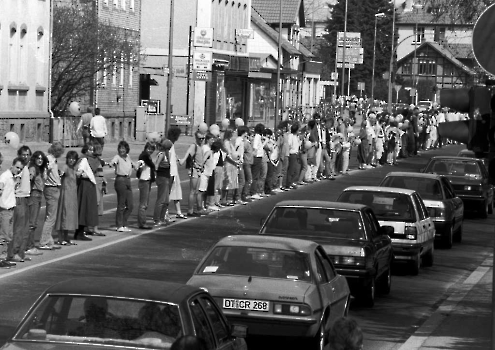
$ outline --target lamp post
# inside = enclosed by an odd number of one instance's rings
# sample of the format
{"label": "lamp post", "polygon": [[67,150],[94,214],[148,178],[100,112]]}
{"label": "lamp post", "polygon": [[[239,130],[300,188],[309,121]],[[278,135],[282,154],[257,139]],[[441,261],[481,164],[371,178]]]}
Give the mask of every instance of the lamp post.
{"label": "lamp post", "polygon": [[375,74],[375,67],[376,47],[377,25],[377,22],[378,18],[382,18],[385,17],[385,13],[378,13],[374,15],[376,16],[375,17],[374,35],[373,54],[372,75],[371,90],[371,100],[374,101],[374,94],[375,78],[374,80]]}
{"label": "lamp post", "polygon": [[387,109],[389,113],[392,113],[392,76],[393,66],[395,51],[394,47],[395,41],[395,13],[396,15],[395,3],[393,3],[393,11],[392,32],[391,53],[390,61],[389,65],[388,86],[388,97],[387,103],[388,101]]}
{"label": "lamp post", "polygon": [[169,33],[169,42],[168,65],[168,70],[167,93],[165,123],[165,136],[168,131],[170,125],[170,121],[172,104],[171,105],[173,82],[173,46],[174,14],[174,0],[171,0],[170,5],[170,10]]}
{"label": "lamp post", "polygon": [[[342,99],[341,112],[342,114],[345,106],[345,101],[346,101],[344,97],[345,95],[345,77],[346,55],[346,49],[347,41],[346,43],[347,27],[348,5],[348,0],[346,0],[345,3],[345,15],[344,26],[343,45],[343,49],[342,54],[343,52],[342,63],[342,75],[341,97]],[[348,81],[348,84],[350,84],[350,81]]]}
{"label": "lamp post", "polygon": [[[417,54],[418,32],[418,19],[416,16],[415,20],[414,39],[415,48],[414,46],[414,55],[412,69],[413,67],[413,83],[415,94],[414,99],[415,97],[415,105],[417,105],[418,101],[418,93],[417,89],[418,77],[417,78],[419,66],[417,62]],[[422,9],[422,4],[418,2],[413,4],[413,8],[417,10]]]}
{"label": "lamp post", "polygon": [[276,130],[277,124],[277,119],[279,118],[280,100],[280,88],[281,90],[280,77],[281,55],[282,54],[281,45],[282,20],[282,0],[279,0],[279,29],[278,38],[277,61],[277,69],[276,94],[275,107],[274,126],[274,130]]}

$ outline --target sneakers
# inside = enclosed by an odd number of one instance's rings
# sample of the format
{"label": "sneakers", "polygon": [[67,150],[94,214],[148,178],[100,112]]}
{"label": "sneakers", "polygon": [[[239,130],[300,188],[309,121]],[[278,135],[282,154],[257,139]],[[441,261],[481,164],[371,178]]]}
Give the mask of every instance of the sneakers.
{"label": "sneakers", "polygon": [[285,191],[279,188],[276,188],[271,191],[275,193],[281,193]]}
{"label": "sneakers", "polygon": [[37,255],[41,255],[44,253],[40,251],[36,248],[33,248],[28,250],[24,253],[27,255],[31,255],[35,256]]}
{"label": "sneakers", "polygon": [[221,209],[217,206],[215,205],[211,205],[207,207],[207,210],[214,211],[218,211]]}
{"label": "sneakers", "polygon": [[11,265],[6,261],[4,260],[0,260],[0,268],[9,269],[10,269]]}
{"label": "sneakers", "polygon": [[40,246],[36,249],[43,250],[50,250],[54,249],[50,246],[46,245],[42,245]]}
{"label": "sneakers", "polygon": [[127,227],[123,227],[125,232],[132,232],[132,230],[131,229]]}
{"label": "sneakers", "polygon": [[251,199],[256,199],[257,200],[262,198],[259,194],[255,194],[251,196]]}
{"label": "sneakers", "polygon": [[177,213],[179,214],[176,214],[176,218],[179,219],[187,219],[187,216],[181,213]]}
{"label": "sneakers", "polygon": [[126,232],[125,226],[124,228],[123,226],[118,228],[117,227],[116,231],[121,232]]}

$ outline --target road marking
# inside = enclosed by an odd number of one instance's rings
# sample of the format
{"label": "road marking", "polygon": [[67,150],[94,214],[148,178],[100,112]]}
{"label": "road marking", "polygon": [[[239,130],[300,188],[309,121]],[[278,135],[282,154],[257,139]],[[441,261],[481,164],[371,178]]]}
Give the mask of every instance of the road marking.
{"label": "road marking", "polygon": [[449,315],[491,268],[493,264],[493,255],[491,254],[476,270],[472,272],[470,276],[464,281],[459,289],[454,291],[422,325],[407,340],[398,350],[419,350],[431,335],[438,327]]}

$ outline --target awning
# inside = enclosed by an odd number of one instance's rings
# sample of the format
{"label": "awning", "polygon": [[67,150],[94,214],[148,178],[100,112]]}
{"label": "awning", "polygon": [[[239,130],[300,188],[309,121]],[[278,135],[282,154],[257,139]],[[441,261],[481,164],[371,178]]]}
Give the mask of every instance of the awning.
{"label": "awning", "polygon": [[163,68],[159,67],[140,67],[139,69],[139,73],[141,74],[145,74],[154,75],[164,76],[164,73]]}

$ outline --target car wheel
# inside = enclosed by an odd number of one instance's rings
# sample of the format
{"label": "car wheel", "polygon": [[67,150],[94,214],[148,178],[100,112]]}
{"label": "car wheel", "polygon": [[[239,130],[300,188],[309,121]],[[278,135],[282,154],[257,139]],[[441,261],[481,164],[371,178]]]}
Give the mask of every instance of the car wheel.
{"label": "car wheel", "polygon": [[487,218],[488,216],[488,208],[489,206],[487,201],[485,200],[481,205],[479,209],[479,213],[481,218]]}
{"label": "car wheel", "polygon": [[375,302],[376,285],[375,278],[376,277],[374,277],[369,280],[369,283],[365,286],[364,287],[361,295],[361,299],[363,304],[368,307],[373,307]]}
{"label": "car wheel", "polygon": [[413,258],[411,262],[411,274],[415,276],[419,274],[419,272],[421,264],[421,258],[420,253],[417,253],[417,255],[413,257]]}
{"label": "car wheel", "polygon": [[387,270],[380,278],[378,287],[379,291],[383,294],[389,294],[391,289],[391,282],[392,284],[391,277],[391,267],[389,266]]}
{"label": "car wheel", "polygon": [[462,242],[463,228],[463,221],[461,221],[460,225],[454,236],[454,241],[459,243]]}
{"label": "car wheel", "polygon": [[454,233],[453,232],[454,223],[453,223],[446,228],[444,233],[443,240],[443,244],[445,248],[450,249],[452,248],[453,240]]}
{"label": "car wheel", "polygon": [[326,338],[327,340],[325,328],[326,326],[326,320],[327,319],[323,318],[319,328],[313,340],[313,345],[311,348],[315,350],[323,350],[326,344]]}
{"label": "car wheel", "polygon": [[429,267],[433,266],[434,262],[434,249],[433,244],[431,248],[424,256],[423,259],[423,264],[425,267]]}

